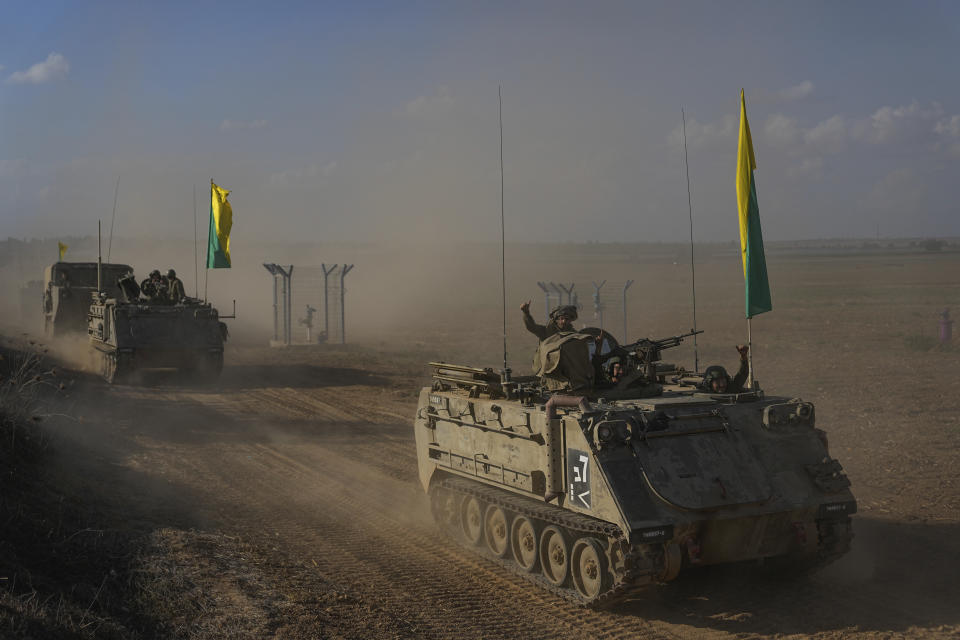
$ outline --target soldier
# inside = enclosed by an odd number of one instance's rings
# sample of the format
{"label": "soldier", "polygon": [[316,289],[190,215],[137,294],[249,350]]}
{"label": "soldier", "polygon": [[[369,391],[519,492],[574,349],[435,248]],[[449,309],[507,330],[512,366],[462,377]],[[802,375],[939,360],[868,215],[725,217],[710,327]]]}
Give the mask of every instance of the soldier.
{"label": "soldier", "polygon": [[159,301],[165,301],[166,295],[166,287],[159,270],[153,270],[150,274],[148,278],[143,281],[140,286],[142,292],[149,300],[154,302]]}
{"label": "soldier", "polygon": [[546,326],[537,324],[530,314],[530,300],[521,305],[525,327],[541,341],[557,333],[569,333],[576,332],[571,323],[577,319],[577,308],[572,305],[562,305],[555,308],[550,314],[550,320]]}
{"label": "soldier", "polygon": [[609,379],[610,383],[616,385],[623,377],[625,372],[623,366],[619,357],[613,357],[608,360],[606,364],[606,377]]}
{"label": "soldier", "polygon": [[749,370],[748,359],[749,346],[745,345],[736,345],[741,361],[737,374],[731,379],[724,367],[717,365],[709,366],[704,373],[703,381],[698,388],[702,391],[719,394],[730,393],[740,393],[744,391],[743,385],[747,378]]}
{"label": "soldier", "polygon": [[168,286],[168,295],[171,303],[176,304],[182,301],[185,297],[184,287],[182,282],[176,275],[175,269],[169,269],[167,274]]}
{"label": "soldier", "polygon": [[521,305],[524,323],[528,331],[537,336],[540,342],[534,356],[533,367],[534,373],[540,377],[549,390],[581,392],[588,390],[593,385],[594,373],[587,344],[593,337],[587,334],[578,334],[571,324],[577,317],[576,307],[569,305],[562,305],[554,309],[550,315],[550,320],[546,326],[537,324],[529,313],[529,301]]}

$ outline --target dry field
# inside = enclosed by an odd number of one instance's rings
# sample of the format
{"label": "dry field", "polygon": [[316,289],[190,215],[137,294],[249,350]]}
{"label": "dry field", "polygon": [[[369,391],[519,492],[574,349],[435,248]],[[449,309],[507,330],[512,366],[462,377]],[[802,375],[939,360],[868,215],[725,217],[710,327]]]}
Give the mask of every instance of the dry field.
{"label": "dry field", "polygon": [[[443,540],[433,525],[416,476],[411,420],[430,357],[495,366],[500,359],[499,307],[450,304],[458,292],[448,284],[436,290],[438,305],[424,309],[421,323],[399,325],[358,347],[280,350],[254,346],[228,345],[224,375],[215,386],[188,388],[166,373],[147,373],[137,385],[111,387],[83,374],[65,402],[79,421],[50,421],[56,436],[56,480],[96,512],[105,530],[135,530],[146,543],[134,565],[140,592],[141,635],[148,637],[431,638],[489,638],[960,637],[960,464],[960,348],[939,348],[934,341],[939,311],[960,301],[960,255],[782,257],[769,260],[775,310],[753,321],[757,376],[769,393],[797,396],[816,402],[818,426],[828,431],[833,455],[845,465],[860,505],[853,553],[814,577],[776,585],[732,571],[703,571],[608,611],[581,611]],[[556,265],[526,264],[522,271],[532,284],[539,271],[638,279],[631,293],[631,325],[640,337],[674,335],[690,327],[689,270],[670,261],[642,263],[595,262],[570,266],[558,258]],[[701,362],[735,364],[734,344],[743,341],[742,287],[736,259],[704,257],[697,267]],[[510,290],[510,348],[514,369],[525,369],[535,339],[523,334],[516,306],[537,290],[518,285]],[[677,362],[692,365],[692,350],[687,345],[674,351]]]}

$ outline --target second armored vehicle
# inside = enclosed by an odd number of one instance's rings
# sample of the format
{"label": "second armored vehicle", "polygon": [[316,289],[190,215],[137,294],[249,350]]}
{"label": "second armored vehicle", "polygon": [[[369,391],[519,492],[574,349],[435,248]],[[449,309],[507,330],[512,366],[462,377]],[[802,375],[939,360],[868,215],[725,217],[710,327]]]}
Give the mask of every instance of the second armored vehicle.
{"label": "second armored vehicle", "polygon": [[839,462],[830,456],[825,433],[816,427],[814,405],[795,398],[766,396],[758,388],[735,394],[712,393],[699,377],[660,361],[660,350],[678,344],[683,336],[619,346],[610,336],[590,328],[583,333],[601,336],[600,356],[591,356],[598,372],[615,357],[625,371],[617,383],[601,383],[574,395],[548,392],[537,377],[512,377],[492,370],[434,362],[434,384],[422,390],[414,424],[420,481],[429,495],[436,522],[457,540],[559,595],[592,606],[610,601],[638,587],[671,581],[687,568],[749,561],[801,573],[817,568],[847,553],[852,538],[851,517],[857,506]]}
{"label": "second armored vehicle", "polygon": [[93,293],[93,302],[89,307],[88,332],[96,364],[105,380],[112,383],[128,380],[135,371],[148,368],[174,368],[197,375],[201,380],[217,379],[222,369],[224,345],[227,335],[227,326],[220,320],[218,312],[211,304],[189,297],[175,304],[142,297],[132,277],[120,280],[115,296]]}
{"label": "second armored vehicle", "polygon": [[[98,262],[57,262],[45,268],[43,282],[43,300],[42,304],[44,331],[48,337],[61,336],[65,334],[74,333],[82,336],[87,326],[87,315],[90,307],[91,295],[97,291]],[[132,272],[132,267],[124,264],[101,264],[103,282],[111,286],[124,276]]]}

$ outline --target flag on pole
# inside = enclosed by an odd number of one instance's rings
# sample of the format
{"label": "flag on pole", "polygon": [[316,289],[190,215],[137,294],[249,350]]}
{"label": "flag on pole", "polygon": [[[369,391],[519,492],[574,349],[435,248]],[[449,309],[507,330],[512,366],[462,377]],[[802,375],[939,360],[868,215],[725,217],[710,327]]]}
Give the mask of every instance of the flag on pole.
{"label": "flag on pole", "polygon": [[741,105],[736,184],[743,269],[745,281],[745,309],[747,319],[772,309],[765,259],[754,173],[756,165],[750,130],[746,114],[744,93],[741,89]]}
{"label": "flag on pole", "polygon": [[230,191],[217,186],[211,179],[211,195],[210,218],[208,240],[207,268],[231,268],[230,243],[230,234],[232,226],[232,209],[227,197]]}
{"label": "flag on pole", "polygon": [[59,257],[59,261],[63,261],[64,256],[69,246],[62,242],[58,241]]}

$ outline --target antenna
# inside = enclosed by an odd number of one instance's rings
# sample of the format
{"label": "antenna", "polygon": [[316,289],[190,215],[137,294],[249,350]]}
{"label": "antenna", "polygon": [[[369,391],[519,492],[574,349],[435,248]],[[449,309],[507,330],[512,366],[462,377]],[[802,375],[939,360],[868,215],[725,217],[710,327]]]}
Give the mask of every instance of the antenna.
{"label": "antenna", "polygon": [[101,236],[101,222],[98,218],[98,252],[97,275],[97,288],[98,296],[103,292],[102,284],[102,259]]}
{"label": "antenna", "polygon": [[504,180],[503,147],[502,102],[502,85],[498,85],[499,128],[500,140],[500,162],[501,184],[501,260],[502,294],[503,332],[503,365],[505,380],[510,380],[510,370],[507,363],[507,347],[506,292],[505,261],[505,226],[504,203]]}
{"label": "antenna", "polygon": [[114,226],[114,222],[116,213],[119,184],[120,180],[119,174],[118,176],[115,188],[115,196],[114,200],[112,218],[111,217],[110,233],[108,245],[108,263],[110,263],[110,259],[112,251],[112,241]]}
{"label": "antenna", "polygon": [[[684,149],[684,153],[688,199],[689,222],[690,234],[691,268],[691,280],[693,312],[693,332],[697,331],[696,310],[695,277],[694,246],[693,233],[692,206],[687,145],[685,129],[685,113],[681,106]],[[695,372],[699,372],[699,366],[697,337],[696,332],[693,336],[694,342]]]}

